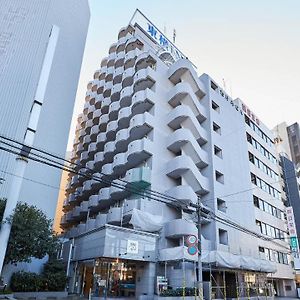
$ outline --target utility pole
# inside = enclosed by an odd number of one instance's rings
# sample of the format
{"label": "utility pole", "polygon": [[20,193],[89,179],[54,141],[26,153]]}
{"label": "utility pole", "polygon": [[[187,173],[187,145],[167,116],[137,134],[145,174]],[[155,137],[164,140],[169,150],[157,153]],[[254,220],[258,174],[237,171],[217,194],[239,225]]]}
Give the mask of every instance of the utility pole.
{"label": "utility pole", "polygon": [[[26,146],[21,149],[20,153],[16,159],[16,167],[15,172],[17,176],[14,177],[11,183],[2,220],[4,221],[13,214],[18,202],[22,185],[24,175],[28,161],[27,157],[29,156],[31,148],[33,144],[42,106],[45,96],[46,90],[51,68],[59,34],[59,29],[57,26],[53,25],[50,35],[44,58],[39,80],[32,106],[26,131],[23,142]],[[1,227],[0,234],[0,275],[1,275],[11,230],[11,224],[7,222],[4,222]]]}
{"label": "utility pole", "polygon": [[202,257],[201,248],[201,203],[199,195],[197,198],[197,210],[198,236],[198,295],[200,299],[201,300],[203,299],[203,285],[202,268],[201,255]]}

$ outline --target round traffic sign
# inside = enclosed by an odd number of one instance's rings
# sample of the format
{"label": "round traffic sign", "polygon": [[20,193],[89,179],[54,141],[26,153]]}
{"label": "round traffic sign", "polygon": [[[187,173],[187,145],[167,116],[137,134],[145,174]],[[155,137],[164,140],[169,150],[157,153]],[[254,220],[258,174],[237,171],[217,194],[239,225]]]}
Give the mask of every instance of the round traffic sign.
{"label": "round traffic sign", "polygon": [[189,235],[188,237],[187,235],[186,241],[188,245],[193,245],[197,243],[197,237],[194,235]]}
{"label": "round traffic sign", "polygon": [[187,250],[190,255],[196,255],[198,252],[198,248],[195,246],[189,246]]}

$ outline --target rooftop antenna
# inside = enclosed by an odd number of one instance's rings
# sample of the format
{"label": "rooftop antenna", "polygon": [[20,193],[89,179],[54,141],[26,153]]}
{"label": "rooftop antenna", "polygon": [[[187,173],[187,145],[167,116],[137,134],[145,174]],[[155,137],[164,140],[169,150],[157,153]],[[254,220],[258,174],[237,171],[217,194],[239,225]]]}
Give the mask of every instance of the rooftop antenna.
{"label": "rooftop antenna", "polygon": [[174,27],[173,32],[173,42],[175,45],[176,37],[176,31]]}

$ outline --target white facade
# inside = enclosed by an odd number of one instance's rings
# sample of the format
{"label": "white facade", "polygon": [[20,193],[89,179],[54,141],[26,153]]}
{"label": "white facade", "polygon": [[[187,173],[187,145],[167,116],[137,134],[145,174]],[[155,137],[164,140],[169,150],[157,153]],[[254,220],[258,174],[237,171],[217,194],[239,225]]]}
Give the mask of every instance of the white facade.
{"label": "white facade", "polygon": [[[67,237],[73,239],[73,246],[70,291],[88,294],[90,288],[98,297],[103,290],[102,284],[106,285],[112,296],[117,294],[113,287],[115,274],[124,278],[130,277],[132,286],[130,292],[123,286],[118,291],[124,296],[131,294],[140,299],[153,299],[156,276],[168,277],[168,285],[172,287],[194,287],[197,278],[195,272],[197,255],[190,255],[187,251],[186,236],[197,233],[192,214],[165,203],[153,199],[164,201],[163,194],[178,199],[174,203],[196,203],[199,196],[204,206],[221,219],[230,220],[255,233],[257,237],[210,218],[202,218],[202,259],[205,276],[212,268],[218,282],[222,281],[217,271],[225,271],[228,290],[237,280],[245,284],[246,273],[267,275],[278,279],[277,293],[283,295],[295,295],[292,269],[286,254],[289,250],[288,242],[266,240],[268,235],[279,234],[279,230],[286,231],[285,221],[259,209],[254,204],[254,195],[283,211],[284,207],[280,197],[280,185],[272,178],[249,161],[249,151],[278,174],[277,161],[271,162],[247,141],[247,132],[271,154],[275,155],[274,145],[263,138],[245,122],[244,107],[239,99],[233,101],[205,74],[198,76],[191,62],[184,58],[173,61],[155,40],[154,32],[135,25],[120,30],[118,41],[109,48],[109,56],[102,60],[100,68],[89,83],[83,112],[78,121],[72,159],[81,174],[93,174],[94,178],[71,174],[66,188],[65,213],[61,222]],[[279,191],[271,195],[252,183],[254,174]],[[266,260],[267,249],[281,253],[280,263],[271,257]],[[272,133],[261,123],[258,127],[272,140]],[[261,221],[269,225],[268,232],[261,232]],[[159,196],[149,195],[148,189],[163,193]],[[110,185],[110,179],[115,184],[126,186],[126,190]],[[283,212],[277,216],[284,218]],[[111,270],[104,273],[103,268]],[[94,275],[94,286],[91,279]]]}
{"label": "white facade", "polygon": [[[34,101],[43,103],[38,123],[33,146],[64,157],[67,144],[69,130],[75,99],[89,21],[90,13],[87,1],[68,0],[64,1],[54,0],[32,0],[28,1],[8,0],[1,0],[0,5],[0,135],[23,142],[27,126],[36,128],[36,124],[28,124],[30,114]],[[61,174],[60,170],[29,161],[24,176],[19,200],[36,206],[43,211],[50,219],[54,218]],[[16,156],[3,151],[0,151],[0,197],[7,197],[15,174]],[[45,64],[50,71],[49,78],[44,78],[40,80],[41,72],[48,44],[53,35],[54,27],[57,41],[53,49],[54,55]],[[42,265],[38,263],[29,265],[24,263],[24,269],[34,271]],[[42,99],[37,99],[40,82],[46,88]]]}

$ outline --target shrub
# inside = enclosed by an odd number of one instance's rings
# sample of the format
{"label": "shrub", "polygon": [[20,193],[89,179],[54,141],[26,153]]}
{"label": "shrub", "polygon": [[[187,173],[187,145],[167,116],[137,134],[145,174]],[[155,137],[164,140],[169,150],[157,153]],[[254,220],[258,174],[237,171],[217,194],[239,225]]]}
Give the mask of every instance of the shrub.
{"label": "shrub", "polygon": [[195,296],[195,291],[197,296],[197,289],[189,287],[185,287],[187,288],[180,288],[164,290],[160,295],[160,296],[165,297],[174,297],[183,296],[183,290],[185,295],[186,296]]}
{"label": "shrub", "polygon": [[42,276],[35,273],[30,272],[18,271],[20,272],[13,273],[10,284],[11,288],[14,292],[31,292],[40,291],[43,285],[43,280]]}

